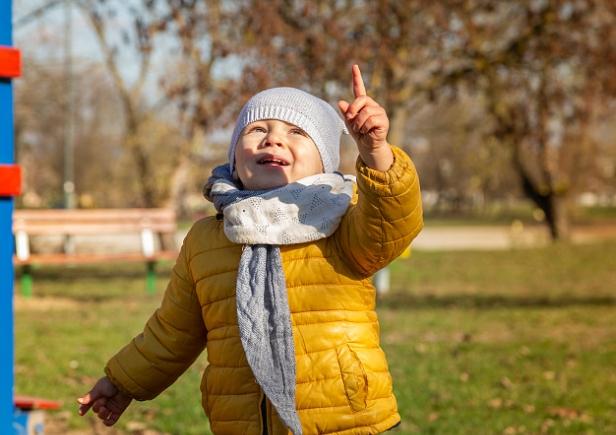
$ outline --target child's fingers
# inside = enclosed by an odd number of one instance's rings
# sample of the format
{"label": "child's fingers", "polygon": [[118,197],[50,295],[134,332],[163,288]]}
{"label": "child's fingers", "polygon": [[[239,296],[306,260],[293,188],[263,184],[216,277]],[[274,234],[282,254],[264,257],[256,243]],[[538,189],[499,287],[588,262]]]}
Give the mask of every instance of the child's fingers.
{"label": "child's fingers", "polygon": [[90,408],[91,406],[91,404],[83,404],[79,406],[78,411],[79,415],[82,416],[86,414]]}
{"label": "child's fingers", "polygon": [[105,397],[102,397],[93,402],[92,408],[93,412],[99,414],[100,410],[104,408],[106,408],[107,400]]}
{"label": "child's fingers", "polygon": [[93,411],[95,411],[98,417],[104,422],[110,421],[116,413],[115,413],[107,403],[101,403],[95,410],[93,406]]}
{"label": "child's fingers", "polygon": [[345,115],[347,110],[350,105],[351,104],[343,100],[339,100],[338,103],[339,110],[340,110],[343,115]]}
{"label": "child's fingers", "polygon": [[377,106],[365,106],[362,109],[353,120],[352,125],[352,129],[355,131],[360,132],[367,119],[379,115],[383,112],[381,108]]}
{"label": "child's fingers", "polygon": [[353,119],[364,107],[369,106],[379,106],[373,99],[368,96],[362,96],[358,97],[350,104],[345,112],[345,118],[349,121]]}
{"label": "child's fingers", "polygon": [[96,387],[89,392],[83,396],[77,399],[77,401],[80,405],[78,411],[81,416],[85,415],[99,397],[100,395]]}
{"label": "child's fingers", "polygon": [[352,83],[354,96],[357,98],[358,97],[367,95],[365,87],[359,66],[355,64],[352,68]]}
{"label": "child's fingers", "polygon": [[98,407],[95,412],[101,420],[105,420],[107,416],[110,412],[104,405],[102,405]]}
{"label": "child's fingers", "polygon": [[111,412],[106,418],[103,422],[106,426],[111,426],[115,424],[118,420],[120,416],[121,415],[114,412]]}
{"label": "child's fingers", "polygon": [[[97,412],[98,407],[103,403],[105,403],[107,397],[111,397],[117,393],[116,387],[111,383],[107,377],[101,377],[96,383],[92,389],[88,393],[83,396],[78,398],[77,401],[80,405],[78,411],[81,416],[85,415],[88,411],[91,408],[98,404],[92,411]],[[102,400],[104,402],[98,402]]]}
{"label": "child's fingers", "polygon": [[105,406],[109,412],[102,415],[104,417],[103,422],[105,425],[110,426],[114,425],[119,419],[130,403],[132,399],[126,397],[122,398],[117,396],[115,398],[108,401]]}
{"label": "child's fingers", "polygon": [[77,399],[77,401],[80,405],[78,409],[78,413],[82,416],[85,415],[90,408],[91,406],[91,398],[89,393],[85,394],[87,395],[81,397]]}
{"label": "child's fingers", "polygon": [[368,118],[360,128],[359,131],[362,134],[367,134],[373,131],[378,132],[378,130],[384,128],[381,116],[373,116]]}

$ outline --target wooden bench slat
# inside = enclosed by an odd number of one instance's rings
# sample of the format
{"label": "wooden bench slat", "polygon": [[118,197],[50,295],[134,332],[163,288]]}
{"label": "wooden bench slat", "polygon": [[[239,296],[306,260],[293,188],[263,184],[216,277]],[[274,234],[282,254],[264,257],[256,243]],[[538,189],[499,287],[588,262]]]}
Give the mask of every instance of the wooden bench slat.
{"label": "wooden bench slat", "polygon": [[131,218],[136,216],[155,217],[163,218],[169,216],[175,217],[174,210],[163,208],[156,209],[39,209],[16,209],[14,212],[16,216],[22,216],[30,218],[43,217],[65,216],[78,215],[86,217],[109,217],[118,216]]}
{"label": "wooden bench slat", "polygon": [[45,222],[50,221],[97,221],[95,220],[104,221],[123,221],[125,220],[133,222],[145,221],[162,222],[172,221],[175,220],[174,216],[145,216],[141,215],[137,216],[125,215],[81,215],[77,214],[55,215],[35,215],[15,214],[14,219],[18,220],[37,221],[41,221]]}
{"label": "wooden bench slat", "polygon": [[155,253],[152,257],[146,257],[141,254],[133,253],[103,254],[77,254],[73,255],[57,254],[33,254],[26,260],[21,260],[16,257],[13,260],[15,265],[21,266],[29,264],[42,264],[51,265],[74,264],[91,264],[103,262],[142,262],[164,260],[174,260],[179,253],[175,251],[160,251]]}
{"label": "wooden bench slat", "polygon": [[172,222],[176,220],[173,216],[158,216],[154,217],[134,216],[82,216],[78,215],[52,216],[33,216],[15,215],[13,220],[28,222],[136,222],[134,223],[147,222],[159,223],[162,222]]}
{"label": "wooden bench slat", "polygon": [[14,232],[23,231],[31,235],[68,234],[107,234],[130,233],[138,233],[145,229],[149,229],[156,233],[173,233],[178,229],[176,225],[169,223],[165,224],[151,225],[116,224],[104,225],[100,223],[90,225],[82,223],[77,224],[63,223],[57,223],[45,224],[41,223],[27,224],[23,224],[15,223],[13,230]]}
{"label": "wooden bench slat", "polygon": [[128,209],[66,210],[61,209],[57,210],[18,210],[14,211],[13,232],[22,231],[34,235],[57,234],[106,234],[139,232],[144,229],[149,229],[156,233],[174,233],[177,228],[174,210],[168,209]]}

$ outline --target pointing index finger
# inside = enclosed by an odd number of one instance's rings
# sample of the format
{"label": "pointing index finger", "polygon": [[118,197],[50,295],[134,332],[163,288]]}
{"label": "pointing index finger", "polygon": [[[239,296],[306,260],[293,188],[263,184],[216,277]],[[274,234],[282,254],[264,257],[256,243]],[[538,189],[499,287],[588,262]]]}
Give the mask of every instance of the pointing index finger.
{"label": "pointing index finger", "polygon": [[352,78],[353,90],[355,98],[367,95],[366,91],[359,66],[355,64],[352,68]]}

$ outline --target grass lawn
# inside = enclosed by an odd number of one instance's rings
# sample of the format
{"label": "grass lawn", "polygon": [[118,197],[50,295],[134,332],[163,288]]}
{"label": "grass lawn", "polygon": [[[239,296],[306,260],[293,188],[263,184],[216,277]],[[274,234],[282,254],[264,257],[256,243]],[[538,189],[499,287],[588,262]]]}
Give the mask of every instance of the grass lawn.
{"label": "grass lawn", "polygon": [[[388,355],[403,424],[397,433],[470,434],[571,433],[616,434],[616,267],[616,241],[599,244],[574,246],[563,243],[544,248],[496,252],[414,252],[409,260],[399,260],[392,265],[393,285],[391,293],[379,300],[382,343]],[[86,268],[36,268],[32,301],[16,297],[16,392],[61,400],[62,411],[49,413],[48,433],[143,433],[147,429],[174,434],[197,434],[210,433],[200,406],[199,377],[205,363],[203,357],[171,388],[152,402],[133,405],[114,430],[103,429],[92,417],[78,418],[74,400],[96,381],[107,358],[138,332],[160,299],[169,265],[160,268],[159,294],[146,295],[142,266],[121,265]]]}

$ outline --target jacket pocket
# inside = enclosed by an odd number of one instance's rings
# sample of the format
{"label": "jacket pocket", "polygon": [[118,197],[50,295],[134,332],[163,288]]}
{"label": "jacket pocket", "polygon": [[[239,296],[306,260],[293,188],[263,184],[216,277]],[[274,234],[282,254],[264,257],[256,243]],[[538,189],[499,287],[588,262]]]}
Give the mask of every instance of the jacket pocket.
{"label": "jacket pocket", "polygon": [[208,384],[207,379],[209,372],[210,366],[208,365],[205,369],[203,373],[201,381],[200,388],[202,395],[202,406],[207,416],[210,417],[209,400],[209,393],[207,387]]}
{"label": "jacket pocket", "polygon": [[357,354],[350,345],[344,345],[336,348],[337,356],[346,396],[351,408],[355,412],[365,410],[367,406],[368,388],[368,379],[363,365]]}

